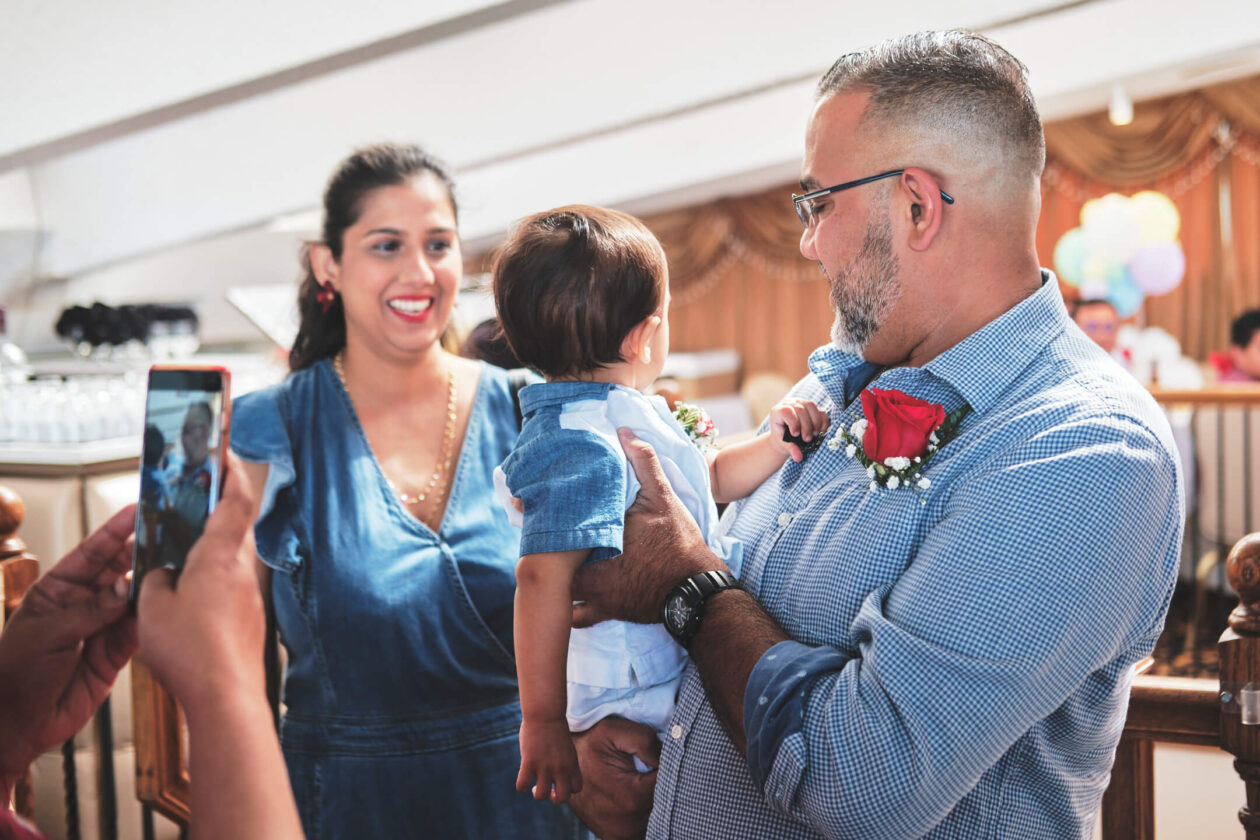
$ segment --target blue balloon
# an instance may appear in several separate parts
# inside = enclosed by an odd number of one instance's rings
[[[1108,298],[1121,318],[1128,318],[1137,312],[1141,307],[1144,300],[1144,294],[1133,281],[1127,269],[1123,267],[1118,267],[1119,271],[1112,270],[1108,272],[1109,289]]]

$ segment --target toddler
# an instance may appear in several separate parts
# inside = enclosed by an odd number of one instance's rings
[[[672,714],[686,654],[662,626],[610,621],[571,631],[571,581],[579,565],[620,555],[624,514],[640,487],[620,445],[616,429],[626,427],[653,446],[671,486],[697,522],[709,545],[738,575],[741,547],[719,534],[715,502],[742,498],[777,471],[789,456],[801,461],[800,447],[784,439],[785,431],[806,442],[826,432],[829,420],[812,402],[784,401],[771,410],[769,431],[751,440],[706,454],[693,444],[661,398],[640,393],[659,376],[669,349],[667,262],[660,244],[640,221],[619,211],[572,205],[526,218],[515,227],[494,267],[494,295],[506,341],[521,362],[547,380],[521,389],[522,431],[515,448],[494,475],[500,498],[522,532],[515,604],[515,647],[523,720],[520,732],[522,762],[516,787],[524,792],[536,778],[534,798],[564,802],[582,786],[571,735],[614,713],[664,731]],[[523,515],[512,505],[511,496],[522,500]]]

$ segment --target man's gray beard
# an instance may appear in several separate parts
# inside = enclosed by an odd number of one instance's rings
[[[835,278],[828,276],[831,303],[835,316],[831,331],[832,344],[842,352],[860,356],[881,326],[901,294],[899,278],[899,264],[891,249],[891,224],[885,214],[881,220],[868,222],[863,244],[858,254]]]

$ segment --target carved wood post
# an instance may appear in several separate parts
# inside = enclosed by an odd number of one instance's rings
[[[24,542],[18,537],[17,532],[24,518],[24,505],[16,493],[6,487],[0,487],[0,604],[0,627],[16,609],[28,588],[38,577],[38,562],[26,549]],[[33,795],[28,770],[16,783],[13,794],[14,811],[28,819],[33,818]]]
[[[1246,805],[1239,810],[1239,818],[1245,828],[1247,840],[1260,840],[1260,534],[1250,534],[1235,545],[1227,560],[1227,574],[1230,584],[1240,597],[1240,604],[1229,616],[1229,627],[1223,634],[1219,643],[1221,694],[1221,747],[1237,757],[1234,766],[1246,786]]]

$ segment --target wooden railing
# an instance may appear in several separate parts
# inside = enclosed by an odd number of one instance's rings
[[[1190,512],[1184,549],[1193,557],[1193,577],[1178,585],[1192,588],[1192,608],[1185,638],[1175,652],[1179,667],[1200,665],[1199,671],[1217,671],[1197,678],[1140,673],[1134,678],[1127,721],[1103,803],[1102,828],[1104,840],[1154,840],[1154,744],[1158,742],[1218,747],[1238,757],[1233,765],[1246,786],[1246,802],[1238,812],[1247,840],[1260,840],[1260,534],[1250,533],[1260,522],[1260,428],[1260,388],[1230,388],[1199,391],[1154,391],[1154,396],[1189,434],[1194,457],[1188,461]],[[1202,646],[1211,617],[1205,607],[1214,578],[1226,580],[1241,602],[1229,615],[1214,651]],[[1233,542],[1227,561],[1221,564],[1221,546]],[[1226,597],[1225,587],[1217,584],[1214,598]]]
[[[30,585],[37,579],[39,571],[38,560],[26,551],[26,546],[17,533],[25,514],[24,506],[17,494],[7,488],[0,486],[0,605],[0,628],[17,608]],[[33,815],[33,797],[29,771],[18,780],[14,788],[12,803],[16,812],[29,820]]]

